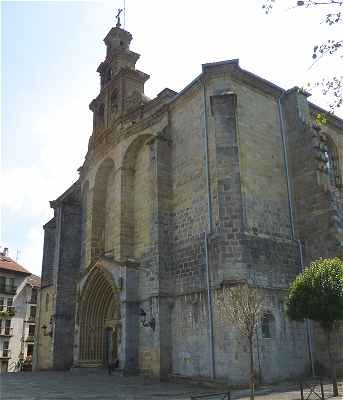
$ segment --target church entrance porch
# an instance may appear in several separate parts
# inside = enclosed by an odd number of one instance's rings
[[[118,290],[114,280],[109,272],[100,265],[93,268],[88,275],[81,294],[79,309],[79,360],[78,365],[86,367],[98,367],[105,366],[116,361],[120,355],[121,329],[121,323],[120,300]]]

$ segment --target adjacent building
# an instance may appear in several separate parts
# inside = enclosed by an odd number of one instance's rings
[[[37,307],[37,302],[40,286],[40,278],[32,274],[8,256],[8,249],[6,248],[0,254],[0,354],[1,372],[14,372],[19,370],[32,368],[32,359],[34,348],[34,340],[36,323]]]
[[[226,379],[231,384],[246,383],[249,360],[246,344],[234,328],[220,318],[215,301],[225,286],[245,280],[264,291],[267,302],[264,318],[257,335],[255,362],[256,372],[263,382],[304,375],[313,363],[326,368],[327,360],[319,328],[289,321],[284,310],[288,285],[304,266],[317,257],[343,256],[343,194],[342,189],[343,121],[330,114],[324,127],[315,123],[316,115],[326,112],[310,102],[308,93],[296,88],[286,90],[240,67],[237,59],[203,65],[201,74],[179,93],[167,88],[151,100],[144,95],[144,85],[150,76],[134,67],[140,55],[130,50],[131,34],[121,28],[119,21],[105,37],[106,57],[99,65],[100,93],[89,105],[94,117],[93,130],[79,179],[51,204],[55,215],[44,227],[45,232],[37,368],[101,367],[116,359],[125,373],[142,373],[165,378],[172,375]],[[342,333],[337,335],[337,361],[343,369]]]

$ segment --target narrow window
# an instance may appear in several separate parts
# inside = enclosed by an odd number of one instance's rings
[[[14,313],[13,300],[13,298],[7,298],[7,312],[12,313]]]
[[[45,311],[47,312],[49,309],[50,298],[49,293],[47,293],[45,299]]]
[[[10,335],[11,331],[11,320],[6,320],[5,323],[5,335]]]
[[[335,144],[330,137],[326,136],[326,147],[324,152],[326,160],[326,171],[328,175],[331,187],[341,188],[341,175],[339,169],[339,161],[338,152]]]
[[[0,311],[3,311],[4,307],[4,298],[2,297],[0,297]]]
[[[104,117],[105,111],[104,104],[101,104],[99,107],[97,114],[97,118],[98,126],[102,127],[104,124]]]
[[[31,293],[31,303],[36,304],[37,302],[37,295],[38,293],[37,288],[32,288]]]
[[[35,325],[29,325],[29,331],[28,335],[32,337],[34,337],[35,331]]]
[[[111,66],[107,71],[106,80],[107,82],[111,81],[113,73]]]
[[[268,312],[263,315],[261,327],[262,331],[262,337],[265,338],[271,338],[273,337],[274,323],[274,318],[272,314]]]
[[[33,344],[28,344],[27,349],[27,357],[30,358],[32,357],[33,353],[33,348],[34,348]]]
[[[111,110],[112,113],[116,113],[118,110],[118,93],[117,89],[114,89],[111,94],[110,102]]]
[[[31,306],[30,308],[30,312],[29,319],[31,320],[35,320],[36,314],[36,306]]]
[[[4,341],[3,344],[3,357],[9,357],[9,341]]]

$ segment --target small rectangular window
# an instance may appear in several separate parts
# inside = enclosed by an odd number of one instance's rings
[[[10,335],[11,331],[11,320],[6,320],[5,325],[5,335]]]
[[[31,306],[30,309],[30,318],[35,318],[36,316],[36,306]]]
[[[35,332],[35,325],[29,325],[29,336],[34,336]]]
[[[33,348],[34,348],[32,344],[29,344],[27,347],[27,356],[32,356],[33,352]]]
[[[36,288],[32,288],[31,295],[31,303],[35,303],[33,304],[37,303],[37,296],[38,292]]]

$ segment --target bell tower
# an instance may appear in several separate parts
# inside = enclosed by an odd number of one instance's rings
[[[129,111],[138,107],[144,103],[144,84],[150,76],[134,68],[140,55],[130,50],[130,44],[133,36],[127,31],[121,28],[119,11],[117,18],[117,24],[109,31],[104,40],[106,47],[106,57],[104,61],[100,63],[97,71],[100,75],[100,94],[88,105],[94,114],[93,119],[93,135],[101,134],[101,132],[111,127],[113,123]]]

